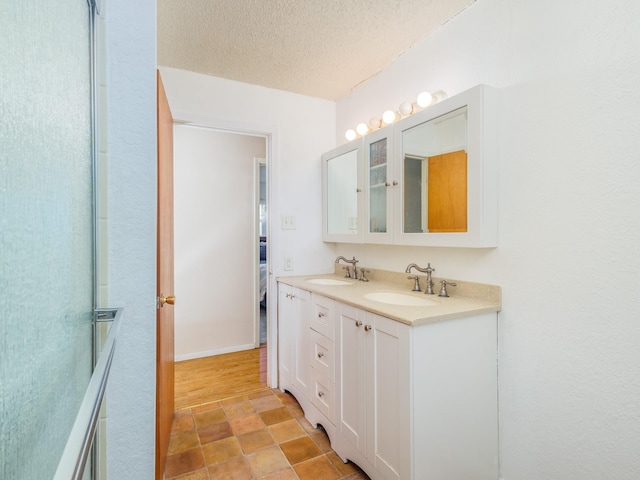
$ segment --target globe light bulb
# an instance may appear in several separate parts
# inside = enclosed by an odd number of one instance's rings
[[[362,136],[368,133],[369,129],[369,128],[366,123],[361,123],[357,125],[356,130],[358,134]]]
[[[388,110],[383,113],[382,119],[385,124],[389,125],[393,123],[396,119],[396,114],[394,111]]]
[[[413,107],[410,103],[406,102],[402,102],[399,107],[399,111],[402,116],[407,116],[411,114],[413,110]]]
[[[373,130],[380,128],[381,124],[381,122],[380,118],[376,117],[373,117],[369,119],[368,124],[370,129]]]
[[[345,134],[345,138],[349,141],[351,141],[355,139],[357,135],[355,130],[351,129],[348,129]]]
[[[428,92],[423,92],[418,95],[417,100],[417,104],[422,108],[426,107],[430,105],[433,99],[432,95]]]

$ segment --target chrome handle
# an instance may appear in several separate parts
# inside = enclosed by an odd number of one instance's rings
[[[325,317],[327,315],[323,312],[319,312],[318,315],[319,318]]]
[[[317,355],[318,358],[320,359],[325,356],[324,352],[318,352]]]
[[[356,321],[355,322],[355,326],[358,327],[362,326],[362,321],[358,321],[360,320]]]
[[[321,391],[318,392],[318,397],[322,398],[325,394],[325,392]]]
[[[367,332],[371,330],[372,328],[372,326],[370,325],[366,325],[364,328]]]
[[[398,184],[398,181],[395,181],[395,180],[391,183],[395,186],[399,185]]]
[[[356,193],[358,193],[362,192],[362,189],[360,188],[356,188]]]
[[[391,183],[387,181],[384,185],[387,187],[391,186]]]

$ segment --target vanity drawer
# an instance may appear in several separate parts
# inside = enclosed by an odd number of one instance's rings
[[[316,372],[312,367],[312,391],[313,395],[311,400],[313,405],[332,422],[334,422],[334,408],[335,404],[334,395],[334,384],[325,376]]]
[[[313,316],[311,319],[311,328],[332,340],[334,339],[334,327],[335,323],[334,318],[335,312],[334,301],[325,297],[317,295],[312,295],[313,311]]]
[[[315,331],[311,330],[312,347],[313,357],[311,364],[317,373],[327,377],[329,381],[334,382],[334,368],[335,364],[334,345],[333,341]]]

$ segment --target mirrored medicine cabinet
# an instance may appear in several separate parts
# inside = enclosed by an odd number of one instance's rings
[[[334,242],[463,247],[493,247],[497,245],[497,223],[496,90],[486,86],[477,86],[388,126],[340,147],[323,155],[323,241]]]

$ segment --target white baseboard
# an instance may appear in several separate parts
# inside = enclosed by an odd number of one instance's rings
[[[240,345],[213,350],[200,352],[196,352],[187,354],[175,355],[174,359],[176,363],[177,362],[188,360],[229,353],[253,349],[256,348],[254,344],[248,344],[244,345]]]

